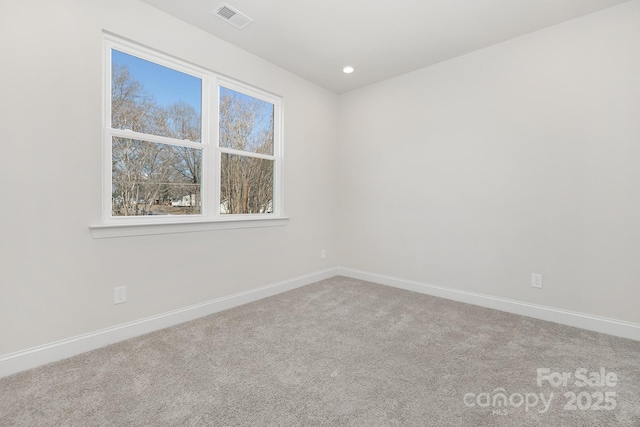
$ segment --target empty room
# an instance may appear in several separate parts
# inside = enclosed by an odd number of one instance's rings
[[[4,188],[0,242],[0,426],[640,426],[640,0],[400,0],[392,2],[356,0],[211,0],[3,0],[0,5],[0,120],[0,175]]]

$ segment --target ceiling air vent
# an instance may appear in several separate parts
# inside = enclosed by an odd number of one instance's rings
[[[225,3],[222,3],[216,10],[213,14],[240,29],[244,28],[252,22],[254,20],[238,10],[232,7]]]

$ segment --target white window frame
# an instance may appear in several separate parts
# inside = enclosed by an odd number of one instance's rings
[[[288,219],[284,215],[282,171],[283,167],[283,129],[282,98],[264,91],[219,75],[210,71],[109,34],[104,34],[103,53],[103,104],[102,125],[103,129],[102,204],[102,223],[90,226],[93,238],[123,237],[140,235],[206,231],[216,229],[247,228],[285,225]],[[202,150],[201,214],[167,216],[112,216],[112,137],[119,137],[188,147]],[[143,134],[129,130],[112,129],[111,124],[111,74],[112,60],[111,53],[114,49],[201,79],[202,83],[201,142],[183,141],[166,137]],[[224,87],[272,104],[274,117],[274,153],[270,155],[239,151],[219,146],[219,110],[220,86]],[[272,213],[256,214],[220,214],[220,187],[221,157],[223,153],[238,154],[243,156],[267,159],[274,161],[274,179]]]

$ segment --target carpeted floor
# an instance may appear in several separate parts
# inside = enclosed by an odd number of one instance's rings
[[[0,426],[185,426],[577,426],[640,426],[640,343],[351,279],[336,277],[279,295],[84,354],[63,361],[0,379]]]

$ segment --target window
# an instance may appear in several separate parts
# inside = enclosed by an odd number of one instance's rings
[[[282,217],[281,165],[282,161],[281,132],[281,101],[278,97],[216,75],[208,71],[110,36],[105,36],[104,153],[103,223],[108,224],[150,224],[261,219]]]
[[[274,104],[267,101],[255,98],[221,85],[219,92],[219,149],[221,153],[220,167],[221,171],[220,200],[220,213],[226,214],[273,213],[274,165],[276,161],[274,154]]]

